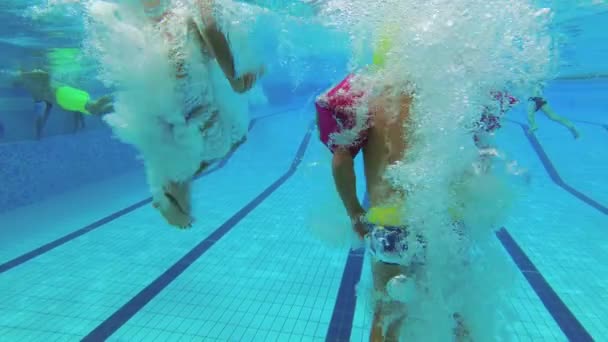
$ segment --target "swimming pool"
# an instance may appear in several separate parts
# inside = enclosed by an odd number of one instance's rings
[[[361,298],[354,296],[359,277],[370,277],[364,268],[365,253],[361,250],[329,249],[309,235],[307,214],[316,205],[313,188],[332,184],[328,153],[316,136],[312,98],[320,89],[315,88],[289,105],[275,106],[254,113],[246,143],[195,181],[193,210],[198,218],[193,230],[178,231],[159,224],[158,214],[152,207],[142,170],[131,164],[103,171],[115,175],[94,180],[60,169],[17,170],[29,176],[51,171],[57,182],[70,177],[79,185],[63,191],[47,184],[45,196],[30,193],[28,201],[0,212],[0,341],[78,340],[151,341],[367,341],[370,319]],[[608,266],[603,261],[608,259],[608,159],[607,78],[587,79],[572,78],[554,81],[545,93],[555,109],[576,121],[584,137],[573,141],[566,130],[542,117],[537,118],[541,129],[533,135],[527,133],[524,108],[515,108],[498,137],[501,150],[529,170],[530,184],[525,196],[495,233],[518,275],[516,291],[508,299],[517,315],[510,317],[509,329],[515,341],[600,341],[608,336]],[[69,145],[76,160],[80,141],[98,142],[99,132],[91,131],[78,136],[49,137],[53,149],[40,148],[35,141],[2,146],[3,160],[14,161],[16,148],[22,156],[46,161],[21,161],[19,165],[49,165]],[[126,163],[132,152],[116,148],[106,162]],[[25,191],[40,191],[26,186],[37,182],[22,175],[19,181]]]

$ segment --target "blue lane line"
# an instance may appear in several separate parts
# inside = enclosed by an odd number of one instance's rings
[[[326,338],[326,342],[349,342],[351,336],[352,328],[356,305],[356,287],[360,280],[363,266],[365,249],[361,248],[354,250],[350,249],[347,259],[330,322]],[[369,207],[369,200],[366,192],[364,199],[364,208]]]
[[[608,215],[608,208],[569,185],[570,184],[565,183],[552,163],[542,146],[534,134],[529,132],[529,128],[527,125],[514,121],[510,121],[520,125],[529,142],[537,154],[546,170],[553,182],[580,200],[597,210],[606,215]]]
[[[496,235],[519,269],[540,299],[545,307],[554,319],[562,331],[570,341],[583,342],[594,342],[591,336],[565,304],[521,248],[504,227],[496,232]]]
[[[8,271],[41,255],[90,232],[101,227],[106,224],[118,218],[136,210],[152,202],[152,198],[149,197],[128,207],[122,209],[105,217],[86,226],[26,253],[2,264],[0,264],[0,274]],[[206,176],[224,167],[233,155],[233,153],[230,153],[217,164],[214,168],[210,169],[199,176],[197,179],[201,177]],[[252,119],[249,125],[249,130],[252,129],[257,119]]]
[[[206,238],[199,243],[185,255],[125,304],[83,338],[83,341],[103,341],[108,338],[121,327],[174,280],[207,251],[247,215],[252,211],[294,174],[302,160],[304,154],[309,144],[314,125],[312,121],[301,143],[293,161],[286,173],[284,174],[261,193],[231,217]]]
[[[70,241],[98,228],[114,220],[147,204],[151,203],[152,199],[150,197],[145,199],[90,224],[80,229],[66,235],[51,242],[41,246],[33,250],[0,265],[0,274],[1,274],[24,263],[29,261],[45,253]]]

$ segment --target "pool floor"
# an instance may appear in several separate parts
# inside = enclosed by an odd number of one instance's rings
[[[367,341],[370,322],[364,303],[353,294],[359,271],[362,277],[370,277],[363,266],[365,256],[363,252],[328,248],[313,238],[308,229],[308,214],[316,204],[312,188],[315,183],[332,184],[328,153],[316,138],[310,107],[255,120],[247,142],[215,170],[195,181],[193,209],[197,219],[193,228],[182,232],[159,223],[159,215],[151,206],[141,170],[0,215],[0,225],[12,228],[0,237],[0,341],[100,341]],[[532,137],[523,130],[523,113],[514,113],[498,137],[501,149],[529,170],[532,179],[524,197],[496,235],[518,271],[517,285],[508,299],[518,316],[508,326],[515,341],[591,341],[608,337],[608,264],[602,261],[608,260],[608,183],[604,177],[608,172],[608,128],[601,123],[579,123],[584,137],[576,142],[565,129],[539,117],[540,130]]]

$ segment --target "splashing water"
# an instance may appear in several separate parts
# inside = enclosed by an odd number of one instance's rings
[[[23,17],[39,21],[42,23],[51,24],[65,20],[66,16],[72,20],[76,20],[80,18],[82,14],[82,8],[81,3],[83,2],[79,0],[48,0],[43,3],[29,6],[26,10],[20,13]]]
[[[201,161],[209,161],[224,157],[235,143],[245,136],[249,119],[248,110],[248,95],[241,96],[233,92],[218,64],[200,52],[200,48],[188,33],[188,21],[197,10],[189,1],[172,1],[171,13],[155,25],[147,18],[140,4],[136,1],[117,4],[104,1],[91,1],[86,8],[89,15],[87,48],[98,59],[100,67],[99,78],[106,86],[115,88],[115,113],[107,115],[104,119],[122,141],[136,146],[143,156],[152,193],[162,198],[162,186],[169,181],[188,181],[199,167]],[[256,62],[255,58],[237,60],[237,70],[242,72],[253,71],[247,63]],[[209,122],[214,112],[219,113],[213,124],[202,133],[200,129],[205,122]],[[218,22],[220,26],[232,23],[218,14]],[[245,49],[247,44],[232,44],[239,56],[239,49]],[[195,116],[187,118],[186,114],[200,107]],[[230,8],[226,6],[221,8],[229,15]],[[256,100],[264,101],[258,91]],[[240,33],[236,30],[230,30],[236,36]],[[183,71],[183,76],[175,76]]]
[[[409,193],[403,210],[411,230],[424,234],[429,242],[424,277],[424,290],[408,310],[411,322],[405,333],[408,337],[429,340],[450,340],[454,312],[461,312],[475,340],[494,340],[507,337],[494,323],[505,318],[507,309],[496,310],[500,298],[511,275],[509,266],[493,235],[493,230],[504,216],[514,195],[507,181],[513,175],[495,174],[476,175],[470,168],[479,156],[468,127],[478,120],[484,107],[492,105],[491,91],[505,89],[519,97],[527,97],[535,83],[552,78],[557,55],[548,26],[551,19],[551,11],[533,7],[529,0],[468,0],[464,1],[432,0],[427,1],[391,0],[371,3],[363,0],[329,0],[321,12],[330,26],[349,32],[353,49],[353,68],[360,68],[367,52],[360,46],[370,47],[388,27],[397,27],[391,38],[392,46],[386,58],[386,68],[375,76],[377,83],[413,88],[412,120],[406,125],[411,145],[402,161],[390,167],[385,177],[396,187]],[[454,219],[448,211],[459,202],[465,203],[461,219],[466,225],[466,238],[461,238],[453,232]]]

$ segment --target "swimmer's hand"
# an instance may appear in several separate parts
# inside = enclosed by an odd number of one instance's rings
[[[264,68],[261,68],[258,72],[252,73],[247,73],[237,78],[229,80],[232,87],[234,91],[238,93],[242,93],[246,92],[252,88],[255,84],[258,78],[264,74]]]
[[[360,239],[363,240],[367,234],[368,232],[367,226],[367,222],[365,218],[365,213],[366,212],[362,211],[350,216],[353,230]]]
[[[102,115],[110,113],[114,111],[113,103],[114,99],[111,95],[106,95],[95,101],[89,101],[86,105],[86,110],[93,115]]]
[[[191,209],[190,202],[190,187],[189,183],[179,183],[171,182],[164,188],[165,192],[164,194],[168,201],[169,205],[165,206],[161,206],[154,203],[154,207],[158,209],[169,224],[182,229],[190,228],[193,220],[190,214]]]

